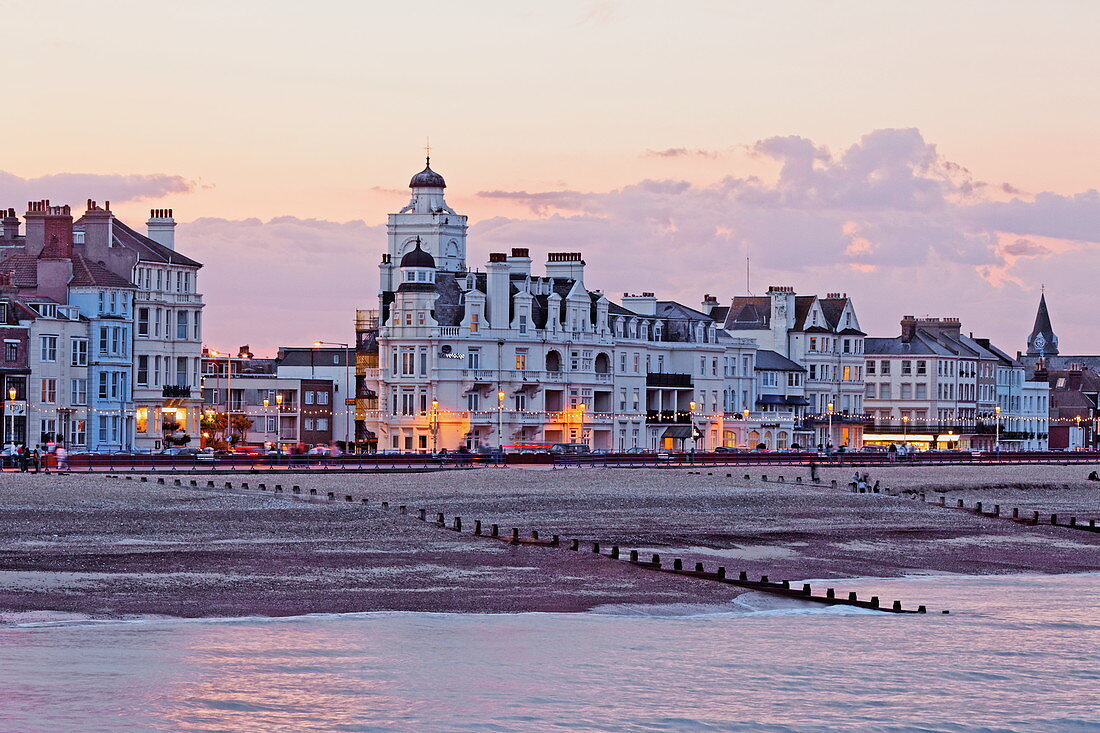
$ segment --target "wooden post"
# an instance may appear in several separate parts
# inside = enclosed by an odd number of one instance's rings
[[[1012,517],[1014,519],[1018,519],[1019,517],[1019,510],[1018,506],[1013,508]]]
[[[575,538],[571,540],[570,549],[572,551],[579,551],[579,540]]]
[[[593,553],[598,554],[600,553],[600,543],[598,542],[592,542],[592,548],[591,548]]]
[[[353,502],[353,496],[351,495],[345,495],[345,502],[349,502],[347,503]]]
[[[518,544],[519,538],[519,533],[518,528],[511,528],[511,542],[514,544]]]
[[[747,571],[741,571],[740,570],[738,580],[744,582],[748,580],[748,578]]]
[[[1053,526],[1057,526],[1058,522],[1057,521],[1057,514],[1051,514],[1050,519],[1050,524]]]
[[[310,492],[310,496],[314,496],[318,494],[317,490],[311,487]],[[265,488],[263,484],[261,484],[261,489]]]
[[[457,532],[462,532],[462,521],[461,517],[456,516],[453,520],[453,530]]]
[[[499,526],[496,524],[491,524],[491,537],[499,537]]]
[[[444,512],[438,512],[437,515],[436,523],[441,526],[445,524]]]
[[[292,490],[292,493],[296,495],[301,493],[300,492],[300,488],[298,486],[294,486]]]
[[[826,598],[830,599],[834,599],[835,597],[835,592],[833,588],[827,588],[826,593]]]
[[[537,530],[531,530],[531,531],[530,535],[532,539],[537,540],[539,539],[539,534]]]
[[[998,504],[994,506],[993,514],[996,518],[1000,516],[1000,505]]]
[[[683,564],[681,558],[675,558],[673,564],[673,569],[679,571],[683,569]]]
[[[892,610],[897,611],[901,611],[902,609],[901,602],[898,600],[894,600],[892,606]]]
[[[804,584],[802,588],[802,593],[805,595],[811,595],[811,585],[809,584]]]
[[[335,496],[334,492],[327,492],[327,498],[330,502],[335,500]],[[276,488],[281,490],[281,487],[276,487]]]
[[[611,559],[619,559],[619,546],[612,546],[610,554]]]
[[[651,561],[653,565],[659,568],[661,565],[660,556],[655,552],[652,556],[652,561]]]
[[[695,565],[695,572],[700,573],[704,572],[704,567],[702,562],[697,562]]]
[[[725,579],[726,575],[726,568],[723,566],[719,566],[717,569],[716,574],[719,579]]]
[[[426,521],[426,509],[422,508],[418,510],[418,515],[420,520],[422,521]]]
[[[857,593],[855,592],[849,592],[848,601],[853,602],[857,601]]]
[[[766,584],[770,582],[767,575],[762,575],[759,582],[762,584]]]
[[[482,529],[481,520],[475,520],[474,534],[478,536],[482,535]]]
[[[637,563],[639,559],[639,555],[637,550],[631,550],[629,556],[629,561],[633,563]]]
[[[878,608],[879,606],[879,598],[876,596],[872,596],[870,600],[870,604],[872,608]]]

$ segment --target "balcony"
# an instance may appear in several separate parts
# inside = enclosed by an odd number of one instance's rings
[[[162,397],[167,398],[190,398],[191,396],[192,388],[187,385],[182,386],[172,385],[165,385],[162,389]]]
[[[691,421],[691,412],[687,410],[682,411],[662,410],[647,410],[646,415],[646,424],[689,424]]]
[[[693,388],[692,378],[690,374],[672,373],[647,373],[646,378],[646,383],[648,387],[672,388]]]

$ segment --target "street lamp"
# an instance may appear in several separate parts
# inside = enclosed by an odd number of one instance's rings
[[[433,445],[433,454],[438,453],[438,409],[439,403],[437,399],[433,399],[431,403],[432,410],[431,415],[431,426]]]
[[[277,392],[275,396],[277,416],[276,414],[277,436],[276,449],[279,455],[282,454],[281,431],[281,416],[283,401],[283,395]]]
[[[753,446],[749,446],[748,433],[748,427],[747,422],[749,419],[750,414],[750,410],[746,407],[741,412],[743,419],[746,423],[743,427],[743,431],[744,441],[745,446],[750,448]]]
[[[498,407],[497,411],[498,415],[497,435],[498,443],[498,450],[503,452],[503,406],[506,395],[504,391],[500,390],[497,394],[498,400]]]
[[[350,451],[351,421],[352,409],[346,409],[355,405],[354,400],[355,396],[346,396],[353,393],[350,377],[350,347],[349,343],[318,341],[313,342],[316,348],[325,345],[339,346],[345,348],[345,398],[344,398],[346,414],[345,425],[345,451]],[[348,399],[353,400],[349,405]]]
[[[579,429],[579,434],[581,442],[587,444],[587,442],[584,438],[584,419],[586,407],[587,407],[585,403],[581,403],[578,405]]]
[[[693,400],[689,402],[689,422],[691,429],[692,447],[692,451],[694,451],[696,446],[694,415],[697,403]]]
[[[826,444],[826,453],[829,454],[832,443],[832,437],[833,433],[832,424],[832,418],[834,406],[834,402],[827,402],[828,426],[828,430]]]
[[[903,415],[901,419],[903,423],[903,441],[906,446],[908,445],[907,434],[907,426],[910,419],[909,415]]]
[[[9,400],[5,410],[5,414],[7,426],[7,441],[13,444],[15,443],[15,425],[14,404],[18,393],[15,387],[10,387],[7,393]]]
[[[1000,444],[1000,418],[1002,410],[1001,406],[997,405],[994,410],[995,414],[995,451],[999,456]]]

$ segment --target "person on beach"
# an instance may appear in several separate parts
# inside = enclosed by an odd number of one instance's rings
[[[16,451],[16,458],[20,472],[25,473],[28,471],[29,461],[28,449],[26,443],[20,443]]]
[[[66,449],[61,441],[58,441],[54,453],[57,463],[57,469],[60,471],[68,469],[68,454]]]
[[[32,466],[33,464],[34,473],[39,474],[42,466],[42,454],[41,445],[39,444],[32,450],[30,456]]]
[[[818,479],[817,465],[815,461],[811,460],[809,464],[811,482],[816,482]]]

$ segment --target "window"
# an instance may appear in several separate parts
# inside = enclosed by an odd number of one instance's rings
[[[919,400],[923,399],[927,399],[927,385],[922,383],[915,384],[915,398]]]
[[[518,411],[526,410],[526,395],[520,394],[516,394],[514,397],[514,409]]]
[[[401,347],[401,373],[405,376],[411,376],[415,375],[415,353],[413,349],[408,347]]]
[[[901,375],[912,375],[912,362],[908,360],[902,360],[901,365]]]
[[[470,333],[477,333],[479,330],[480,321],[479,323],[479,314],[475,312],[470,314]]]
[[[851,353],[851,339],[843,339],[843,345],[842,349],[843,353]]]
[[[186,340],[188,337],[188,316],[187,311],[182,310],[177,312],[176,340]]]
[[[193,319],[193,340],[197,341],[201,341],[201,311],[195,311]]]
[[[474,392],[467,394],[467,410],[472,411],[479,411],[480,394]]]
[[[138,433],[147,433],[148,429],[148,417],[149,409],[145,407],[140,407],[135,412],[135,431]]]
[[[887,376],[891,374],[890,366],[890,362],[886,360],[882,360],[880,364],[880,372],[883,376]]]
[[[41,380],[41,386],[40,395],[42,403],[51,404],[57,402],[57,380],[54,378],[45,378]]]
[[[304,391],[304,404],[309,405],[313,405],[315,402],[315,391]]]
[[[480,368],[480,349],[471,348],[468,353],[468,363],[469,369],[476,370]]]
[[[916,375],[927,375],[927,362],[923,360],[916,361]]]
[[[100,372],[97,393],[99,398],[104,400],[109,398],[109,374],[106,372]]]
[[[306,418],[304,421],[305,424],[304,429],[308,431],[314,430],[314,424],[315,422],[313,418]]]
[[[843,375],[842,377],[843,381],[851,381],[852,377],[851,367],[847,365],[843,367]]]
[[[72,379],[70,383],[70,401],[72,405],[87,405],[87,399],[88,379],[79,378],[77,379]]]
[[[524,314],[520,314],[518,320],[519,334],[527,334],[528,323],[527,316]]]
[[[57,362],[57,357],[58,336],[54,335],[44,335],[40,337],[40,360],[43,362]]]
[[[86,445],[87,427],[86,420],[77,420],[72,423],[71,443],[75,445]]]
[[[149,382],[149,356],[145,355],[139,355],[137,361],[137,374],[136,381],[139,386],[147,386]]]
[[[149,307],[142,307],[138,308],[137,335],[140,337],[149,337]]]
[[[316,430],[321,431],[327,431],[329,428],[329,421],[327,417],[321,417],[316,419]]]
[[[876,395],[876,383],[867,383],[866,386],[865,397],[868,399],[875,399]]]
[[[325,405],[329,404],[329,394],[323,391],[319,391],[316,395],[316,404],[321,405]]]
[[[18,361],[19,355],[18,342],[5,342],[5,348],[4,352],[5,356],[5,361],[11,362]]]
[[[866,371],[868,375],[875,375],[877,363],[873,360],[866,361]]]
[[[879,396],[880,399],[891,399],[891,385],[888,383],[884,383],[879,386],[880,391]]]
[[[516,349],[515,356],[515,369],[521,371],[526,370],[527,366],[527,349]]]

